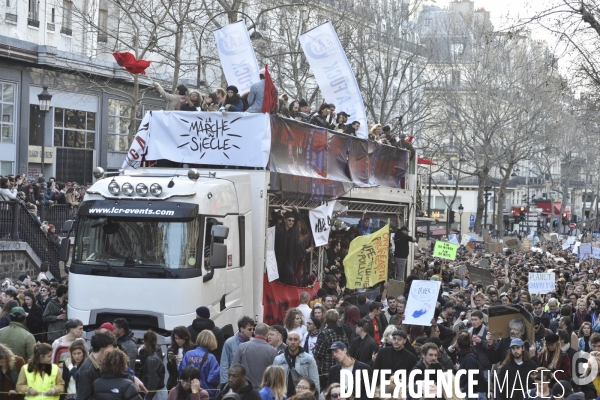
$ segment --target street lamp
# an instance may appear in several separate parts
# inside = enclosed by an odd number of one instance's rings
[[[464,207],[463,207],[462,203],[461,203],[458,208],[459,218],[459,235],[462,235],[462,216],[464,211]]]
[[[485,229],[489,228],[487,224],[488,209],[489,197],[493,194],[489,192],[492,188],[491,186],[487,185],[484,187],[485,193],[484,191],[483,195],[485,198],[484,221],[484,225]]]
[[[38,132],[36,136],[41,137],[42,146],[41,144],[41,173],[44,174],[44,167],[45,145],[45,120],[46,116],[50,109],[51,101],[53,96],[47,91],[48,87],[44,86],[42,92],[38,94],[39,106],[41,120],[37,125]]]

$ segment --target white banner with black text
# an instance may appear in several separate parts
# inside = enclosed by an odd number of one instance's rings
[[[154,111],[150,111],[145,115],[123,164],[123,169],[135,169],[139,167],[143,157],[146,161],[163,159],[181,163],[265,168],[268,162],[271,142],[271,132],[270,115],[251,113],[230,113],[223,115],[219,112]]]
[[[317,247],[322,246],[328,243],[329,236],[331,229],[333,211],[336,203],[335,201],[331,201],[314,209],[309,211],[309,218],[316,248]]]
[[[245,22],[241,20],[238,22],[226,25],[222,28],[214,31],[214,33],[222,68],[228,84],[236,86],[240,95],[249,91],[252,84],[260,80],[258,73],[258,67],[255,55]]]
[[[302,34],[299,38],[302,48],[325,100],[335,105],[338,113],[343,111],[350,115],[348,124],[354,121],[360,122],[360,128],[357,132],[357,136],[366,139],[368,135],[368,128],[366,114],[361,93],[354,74],[336,33],[331,23],[327,22],[311,30]]]

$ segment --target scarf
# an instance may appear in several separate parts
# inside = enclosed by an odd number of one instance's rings
[[[241,333],[238,332],[238,337],[242,342],[243,343],[247,342],[251,339]]]
[[[304,351],[308,353],[309,351],[308,345],[308,341],[309,337],[313,337],[318,336],[318,335],[320,332],[321,331],[317,329],[315,332],[308,332],[307,337],[306,335],[305,342],[303,348]]]
[[[578,310],[575,314],[579,323],[579,326],[581,326],[585,320],[585,319],[587,315],[587,311],[585,311],[582,313],[581,314]]]

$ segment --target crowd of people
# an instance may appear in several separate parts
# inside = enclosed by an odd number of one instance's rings
[[[381,284],[379,294],[371,300],[365,291],[345,289],[340,259],[346,232],[333,238],[327,251],[333,253],[322,287],[312,299],[308,292],[301,292],[298,306],[288,309],[282,325],[269,326],[246,316],[239,319],[236,333],[229,338],[211,319],[209,308],[202,306],[196,310],[196,320],[173,329],[169,349],[158,347],[156,332],[144,331],[141,347],[124,318],[100,325],[89,345],[82,340],[84,323],[66,316],[67,286],[23,276],[16,282],[7,281],[2,285],[0,323],[0,361],[2,365],[3,389],[11,398],[44,396],[57,398],[61,395],[71,398],[132,399],[141,396],[151,399],[237,400],[338,399],[342,390],[341,371],[407,371],[419,371],[422,380],[427,371],[434,373],[475,371],[475,382],[463,375],[460,380],[461,390],[473,385],[478,399],[523,399],[527,398],[596,399],[600,392],[600,374],[596,371],[586,384],[574,378],[584,378],[592,372],[591,363],[573,356],[577,351],[586,352],[600,364],[600,268],[568,252],[521,252],[488,255],[489,268],[495,278],[493,284],[486,285],[458,272],[461,265],[477,262],[485,256],[460,249],[456,261],[448,262],[434,258],[425,250],[417,251],[413,269],[405,281],[404,295],[389,296],[387,283]],[[408,293],[415,280],[436,280],[441,286],[433,319],[428,326],[404,324]],[[532,316],[533,325],[529,326],[524,318],[515,317],[508,323],[509,337],[494,338],[488,328],[490,307],[515,307]],[[543,295],[536,295],[528,292],[528,273],[550,271],[556,274],[556,291]],[[369,232],[369,221],[361,220],[356,234]],[[495,385],[494,377],[511,382],[510,388]],[[389,393],[402,382],[389,383]],[[367,398],[364,389],[358,399]],[[377,391],[376,398],[385,398]]]
[[[264,97],[264,69],[259,71],[260,81],[252,86],[249,92],[240,94],[238,88],[234,85],[230,85],[226,89],[218,88],[204,96],[196,89],[188,89],[185,85],[181,84],[174,89],[173,93],[169,93],[157,82],[152,83],[155,88],[166,102],[166,110],[195,111],[220,111],[225,114],[229,112],[243,112],[258,113],[262,112]],[[336,112],[336,105],[329,103],[322,103],[317,110],[311,110],[310,104],[304,99],[293,100],[284,92],[278,99],[277,113],[281,116],[317,126],[341,133],[355,136],[361,125],[359,121],[351,119],[351,115],[344,111]],[[374,124],[369,127],[368,139],[381,144],[398,146],[412,150],[411,146],[398,135],[393,133],[389,125]]]

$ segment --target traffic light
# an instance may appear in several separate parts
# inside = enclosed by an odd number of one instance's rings
[[[562,216],[562,225],[566,225],[568,224],[567,213],[563,213]]]
[[[449,220],[450,224],[454,223],[455,221],[455,211],[450,210],[449,216]]]

